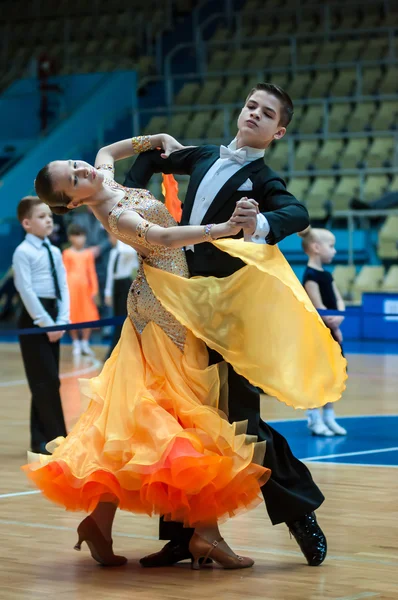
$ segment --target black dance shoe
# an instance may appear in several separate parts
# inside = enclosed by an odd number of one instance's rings
[[[325,560],[327,552],[327,542],[326,538],[318,524],[314,513],[310,513],[297,520],[285,523],[296,540],[307,561],[309,566],[318,566]]]
[[[46,442],[42,442],[40,443],[31,445],[31,452],[38,454],[46,455],[50,455],[51,454],[46,448]]]
[[[170,541],[158,552],[146,556],[139,560],[141,566],[150,568],[171,566],[178,562],[185,560],[194,560],[189,550],[188,545],[184,544],[177,544],[174,542]]]
[[[158,552],[149,555],[144,557],[139,561],[142,567],[148,568],[163,567],[171,566],[181,561],[188,560],[193,561],[193,557],[189,550],[188,545],[183,543],[177,543],[170,541]],[[205,565],[210,565],[214,562],[210,559],[206,559],[204,562]],[[202,564],[202,558],[199,562]]]

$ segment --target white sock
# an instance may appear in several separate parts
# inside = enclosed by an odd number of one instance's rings
[[[324,420],[333,419],[335,419],[335,412],[333,407],[323,408],[323,414]]]
[[[320,421],[322,420],[320,409],[316,408],[312,409],[308,409],[307,412],[307,416],[308,422],[310,425]]]

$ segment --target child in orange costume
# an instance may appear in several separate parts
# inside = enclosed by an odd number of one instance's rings
[[[91,251],[85,248],[86,238],[86,233],[84,229],[76,224],[71,224],[68,229],[68,237],[71,247],[67,249],[63,252],[63,259],[67,275],[67,279],[70,295],[70,317],[71,323],[99,320],[99,314],[94,299],[98,292],[98,281],[95,266],[94,257]],[[82,339],[80,342],[78,331],[71,331],[71,335],[73,342],[73,348],[72,352],[74,356],[78,356],[82,354],[91,356],[95,355],[89,345],[89,341],[91,333],[91,329],[82,329]]]

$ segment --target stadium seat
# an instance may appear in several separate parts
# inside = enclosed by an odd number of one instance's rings
[[[168,121],[167,116],[163,115],[157,115],[152,117],[143,130],[143,133],[147,135],[151,135],[168,129]]]
[[[344,143],[343,140],[326,140],[321,149],[317,153],[313,160],[313,164],[316,169],[320,169],[324,170],[329,169],[336,167],[339,161],[339,157],[342,151]]]
[[[360,182],[358,176],[342,176],[338,182],[332,194],[331,195],[331,199],[333,203],[334,210],[347,210],[349,207],[349,202],[354,198],[358,198],[359,196]]]
[[[376,38],[368,40],[362,52],[361,57],[361,61],[371,61],[382,60],[387,57],[388,49],[388,40],[386,35],[380,38]]]
[[[334,42],[326,42],[322,44],[316,57],[316,64],[323,65],[329,65],[335,62],[335,58],[337,54],[340,50],[342,46],[342,42],[340,41]]]
[[[390,267],[390,268],[381,286],[382,291],[389,292],[393,292],[398,293],[398,265],[394,265]]]
[[[308,43],[298,42],[297,47],[297,61],[300,66],[305,66],[303,65],[309,66],[316,62],[315,57],[316,54],[319,50],[319,45],[314,43]]]
[[[381,79],[379,86],[379,94],[394,94],[398,93],[398,66],[392,65],[387,67],[387,71]]]
[[[322,130],[324,122],[324,110],[323,106],[316,105],[314,106],[309,106],[306,113],[302,117],[299,127],[299,132],[302,134],[311,134],[319,132]]]
[[[201,138],[204,134],[205,129],[208,127],[212,117],[212,111],[195,112],[187,124],[183,133],[184,138],[190,140],[196,140]]]
[[[373,95],[379,93],[380,84],[382,77],[382,72],[380,67],[370,67],[362,69],[362,76],[361,89],[363,95]]]
[[[361,269],[353,284],[352,289],[353,300],[358,303],[361,301],[363,292],[374,292],[380,290],[384,277],[384,266],[365,266]]]
[[[384,131],[396,128],[398,123],[398,102],[394,101],[385,101],[381,103],[380,108],[377,108],[374,116],[372,120],[372,127],[373,131]]]
[[[319,143],[316,139],[315,141],[304,141],[300,142],[299,147],[295,150],[294,165],[294,171],[302,171],[307,169],[311,167],[314,159],[318,151],[319,147]]]
[[[348,122],[350,120],[352,111],[352,107],[351,103],[334,103],[331,107],[330,111],[328,115],[328,131],[331,133],[338,133],[345,130]]]
[[[193,103],[197,95],[200,88],[200,84],[196,82],[189,82],[185,83],[178,93],[175,98],[174,103],[179,106],[184,105],[189,105]]]
[[[382,196],[386,191],[388,187],[389,183],[389,178],[385,175],[369,175],[366,179],[363,191],[363,200],[367,202],[371,201],[376,200]]]
[[[273,144],[273,148],[270,148],[270,153],[268,158],[268,151],[266,152],[265,161],[270,167],[278,172],[286,170],[288,166],[288,142],[282,139],[281,141],[278,141]]]
[[[308,177],[296,177],[289,180],[287,188],[295,197],[304,203],[306,203],[306,199],[308,190],[311,184],[311,179]]]
[[[255,52],[255,48],[251,47],[247,49],[238,49],[233,52],[230,57],[228,61],[228,65],[227,67],[229,71],[235,71],[233,70],[239,71],[246,68],[247,69],[249,64],[251,66],[251,57]]]
[[[340,50],[336,56],[336,62],[353,62],[357,61],[363,50],[367,42],[363,39],[357,39],[355,40],[349,40],[344,42]]]
[[[210,79],[205,82],[200,89],[193,104],[202,105],[212,105],[220,92],[222,88],[222,84],[220,79],[216,78],[217,79]]]
[[[343,150],[341,157],[341,161],[345,169],[352,169],[357,167],[361,165],[366,155],[367,150],[369,143],[366,138],[362,138],[356,139],[349,139],[347,144]]]
[[[331,95],[339,97],[344,97],[353,95],[356,91],[356,73],[355,69],[341,69],[337,77],[333,82],[330,92]]]
[[[374,102],[359,102],[349,117],[346,124],[346,128],[348,132],[361,132],[371,128],[372,118],[376,111],[376,107]]]
[[[324,177],[318,176],[310,188],[306,195],[306,200],[307,204],[317,204],[320,206],[330,199],[332,191],[335,185],[335,177],[329,176]]]
[[[229,137],[229,131],[225,132],[225,114],[223,110],[219,110],[221,111],[217,111],[213,118],[209,121],[205,129],[204,137],[207,138],[216,140],[217,139],[225,139],[225,137]]]
[[[311,75],[309,72],[305,73],[300,73],[296,74],[292,81],[289,84],[289,95],[294,99],[299,99],[307,97],[307,91],[310,85],[311,81]]]
[[[222,84],[220,92],[217,96],[217,104],[229,104],[243,101],[248,90],[247,89],[244,83],[244,79],[241,75],[241,77],[230,77]]]
[[[394,157],[395,143],[395,138],[376,138],[373,142],[367,154],[366,159],[366,166],[369,168],[378,168],[391,166]]]
[[[277,49],[273,46],[269,46],[265,47],[256,48],[254,53],[251,57],[250,66],[251,69],[258,69],[263,71],[268,67],[273,66],[273,57]]]
[[[275,54],[272,59],[272,67],[275,68],[287,67],[291,65],[292,60],[292,56],[291,49],[290,45],[278,45],[277,50]]]
[[[320,98],[328,96],[334,77],[334,72],[330,70],[328,71],[319,71],[313,80],[308,91],[308,97],[313,98]]]
[[[221,71],[225,70],[225,68],[230,56],[230,52],[227,50],[220,50],[218,49],[213,52],[211,56],[207,67],[209,71]]]
[[[167,128],[168,134],[172,135],[178,139],[185,137],[186,127],[189,121],[191,116],[189,112],[173,114],[168,122]]]
[[[337,265],[333,271],[333,277],[337,287],[345,300],[350,300],[351,296],[351,290],[356,274],[356,269],[354,265]]]

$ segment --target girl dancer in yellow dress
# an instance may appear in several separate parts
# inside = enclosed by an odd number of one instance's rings
[[[243,424],[229,424],[220,408],[223,397],[223,364],[209,366],[206,345],[219,351],[230,364],[253,383],[291,406],[308,408],[339,399],[344,388],[345,362],[336,344],[277,248],[244,243],[240,240],[215,240],[239,234],[239,227],[230,222],[215,225],[178,227],[166,208],[146,190],[125,188],[113,181],[113,161],[156,147],[178,150],[182,147],[168,135],[138,137],[119,142],[99,150],[94,168],[82,161],[54,161],[41,170],[36,180],[36,192],[58,215],[86,203],[107,230],[136,249],[140,257],[140,269],[128,295],[128,314],[120,341],[98,377],[82,383],[82,391],[90,404],[68,436],[54,441],[51,456],[33,456],[24,470],[47,497],[71,510],[93,511],[79,526],[77,549],[86,540],[94,558],[103,564],[120,565],[127,559],[113,555],[111,533],[116,507],[134,512],[164,515],[166,519],[182,522],[196,530],[190,544],[194,567],[199,568],[199,559],[210,556],[225,568],[252,567],[253,560],[236,556],[220,536],[217,521],[260,503],[260,489],[271,473],[261,465],[264,447],[245,437]],[[215,244],[223,250],[244,260],[247,266],[222,281],[215,278],[189,278],[183,247],[207,241]],[[305,351],[297,344],[286,345],[275,333],[280,324],[275,318],[283,311],[283,324],[292,336],[305,329],[308,340]],[[309,357],[317,362],[317,374],[306,377]],[[266,339],[275,340],[271,353],[263,345]],[[277,308],[271,300],[273,292],[278,294]],[[269,304],[265,299],[264,286],[268,288]]]

